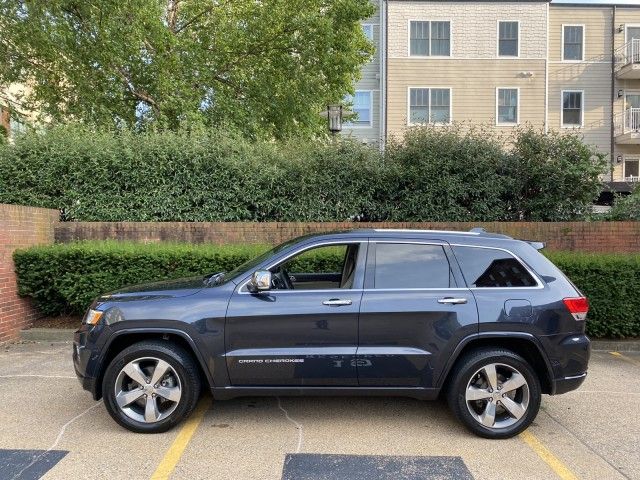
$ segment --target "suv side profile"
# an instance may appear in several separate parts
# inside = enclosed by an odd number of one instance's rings
[[[542,394],[561,394],[579,387],[585,379],[591,347],[584,328],[589,302],[561,272],[537,250],[543,245],[475,229],[470,232],[391,230],[357,230],[305,236],[282,244],[230,272],[126,288],[94,300],[74,338],[73,363],[82,386],[97,399],[104,398],[106,408],[115,421],[131,431],[152,433],[168,430],[192,413],[202,388],[209,388],[216,399],[256,395],[391,395],[430,399],[445,395],[456,417],[475,434],[489,438],[508,438],[526,429],[538,414]]]

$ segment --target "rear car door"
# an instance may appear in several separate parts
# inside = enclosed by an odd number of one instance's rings
[[[237,386],[357,386],[357,372],[355,363],[358,329],[358,314],[361,301],[367,243],[366,238],[304,245],[270,265],[266,265],[276,280],[273,288],[266,292],[251,294],[242,282],[231,297],[227,313],[225,331],[226,358],[231,384]]]
[[[371,238],[368,251],[366,276],[359,321],[359,343],[357,356],[359,386],[433,387],[453,350],[461,339],[478,331],[478,317],[474,296],[465,285],[448,243],[436,240],[404,240]]]

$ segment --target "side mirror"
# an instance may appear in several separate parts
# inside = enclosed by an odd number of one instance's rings
[[[247,289],[252,293],[258,293],[264,291],[268,291],[271,287],[271,272],[267,270],[259,270],[254,272],[250,280],[247,284]]]

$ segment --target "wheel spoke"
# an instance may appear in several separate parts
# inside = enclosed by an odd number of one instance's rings
[[[495,364],[489,364],[483,368],[484,375],[489,385],[493,390],[497,389],[497,375],[496,368]]]
[[[166,373],[170,367],[168,363],[163,360],[159,360],[154,370],[151,380],[151,384],[157,384]]]
[[[496,405],[494,401],[489,401],[486,406],[483,412],[480,416],[481,423],[488,427],[493,427],[495,423]]]
[[[145,393],[141,389],[135,388],[134,390],[128,391],[122,391],[118,393],[116,397],[116,401],[121,408],[123,408],[132,403],[141,397]]]
[[[505,408],[513,418],[519,419],[525,414],[526,410],[521,404],[514,401],[508,397],[502,397],[501,402]]]
[[[156,422],[159,416],[159,412],[157,406],[156,398],[149,394],[146,398],[145,412],[144,415],[145,421],[150,422]]]
[[[138,362],[131,362],[125,366],[123,370],[129,377],[140,385],[144,386],[148,381],[146,376],[141,369]]]
[[[166,399],[174,402],[178,402],[181,397],[181,392],[179,387],[164,387],[160,386],[155,390],[158,395]]]
[[[483,389],[473,386],[469,386],[466,391],[466,400],[468,401],[481,400],[489,398],[492,396],[487,389]]]
[[[502,384],[502,389],[505,393],[519,388],[524,385],[526,385],[526,381],[524,377],[520,374],[516,372],[513,372],[512,376],[506,381]]]

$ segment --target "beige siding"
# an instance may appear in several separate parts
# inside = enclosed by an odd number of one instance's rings
[[[457,58],[497,58],[497,32],[499,20],[520,21],[520,58],[546,58],[546,17],[547,5],[543,2],[467,2],[393,1],[388,3],[389,42],[388,51],[389,58],[403,58],[408,56],[408,26],[410,20],[442,20],[451,22],[451,35],[452,57]]]
[[[549,61],[554,62],[562,61],[562,51],[563,25],[584,25],[584,62],[605,62],[610,64],[612,49],[612,7],[587,7],[551,5],[549,15]]]
[[[528,60],[465,60],[429,59],[418,61],[414,59],[389,59],[388,88],[388,135],[401,136],[407,127],[408,87],[451,87],[452,119],[456,124],[460,122],[495,126],[496,114],[496,87],[518,87],[520,92],[519,104],[520,110],[520,123],[540,127],[544,126],[545,83],[545,62],[541,60],[534,61]],[[494,127],[498,130],[504,132],[514,127]],[[524,71],[534,74],[530,77],[523,76]]]

